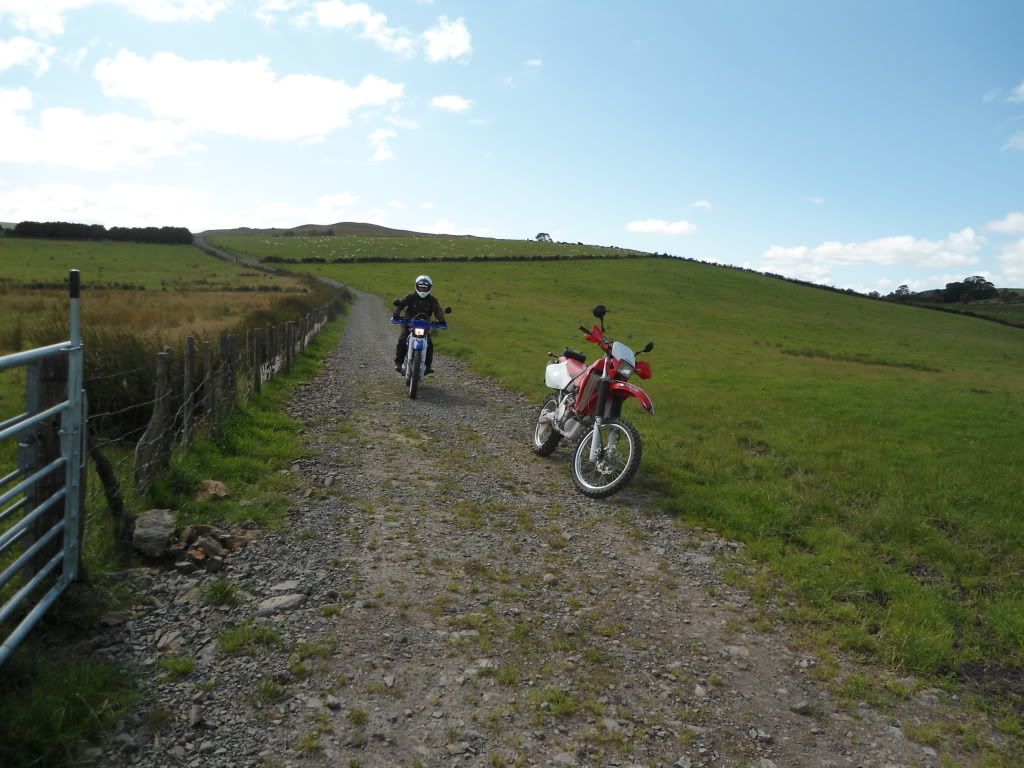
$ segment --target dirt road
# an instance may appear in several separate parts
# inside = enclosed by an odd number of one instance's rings
[[[343,342],[329,357],[323,373],[299,392],[289,411],[303,422],[311,456],[292,467],[298,486],[287,531],[261,535],[216,577],[156,571],[137,577],[154,605],[111,633],[100,651],[148,670],[146,698],[97,758],[103,764],[161,766],[453,766],[571,765],[750,766],[938,766],[935,751],[905,738],[913,717],[925,717],[939,695],[923,690],[896,710],[853,699],[838,703],[822,680],[847,674],[843,663],[828,672],[733,584],[743,567],[741,546],[667,520],[638,484],[604,503],[589,501],[573,490],[564,447],[545,460],[528,450],[535,406],[467,372],[439,346],[437,372],[410,401],[391,363],[396,334],[380,300],[360,294],[352,310]],[[236,583],[243,599],[237,606],[213,607],[202,600],[202,586],[217,577]],[[174,680],[155,672],[159,658],[172,653],[196,659],[196,671]],[[232,625],[250,633],[236,652],[226,652],[223,631]]]

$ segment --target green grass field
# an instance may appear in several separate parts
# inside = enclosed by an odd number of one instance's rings
[[[206,337],[237,325],[249,316],[270,311],[297,296],[309,296],[309,287],[296,279],[214,259],[191,246],[101,242],[85,242],[0,238],[0,354],[51,342],[56,327],[65,328],[68,321],[68,297],[65,289],[36,287],[41,285],[60,286],[72,268],[81,270],[83,328],[125,330],[174,346],[186,334]]]
[[[597,302],[609,306],[608,332],[636,348],[653,339],[653,377],[646,385],[657,406],[655,418],[627,406],[625,416],[637,424],[646,440],[642,478],[666,493],[665,510],[743,540],[752,559],[768,563],[799,599],[790,614],[820,639],[902,670],[939,675],[962,673],[977,662],[1019,670],[1024,664],[1024,512],[1024,442],[1019,437],[1024,408],[1024,332],[982,321],[822,291],[734,270],[659,260],[429,265],[439,299],[455,309],[438,349],[464,357],[475,369],[541,401],[546,353],[569,345],[593,355],[576,329]],[[418,269],[410,265],[340,264],[305,268],[388,298],[407,293]]]
[[[529,240],[509,240],[469,237],[367,237],[355,236],[333,237],[285,237],[242,235],[214,235],[208,239],[211,244],[241,256],[261,260],[271,257],[298,260],[309,258],[320,258],[327,261],[377,258],[390,260],[445,259],[518,259],[541,256],[548,257],[572,257],[580,255],[610,257],[622,256],[638,253],[632,250],[601,246],[565,243],[546,243]]]
[[[288,284],[281,277],[214,259],[190,245],[166,245],[131,243],[42,240],[7,237],[0,239],[0,284],[15,285],[29,283],[60,283],[66,280],[70,269],[81,269],[84,290],[100,286],[138,285],[148,291],[165,289],[174,291],[233,290],[244,287],[255,289]]]
[[[959,312],[968,313],[1005,322],[1024,327],[1024,302],[977,301],[966,304],[922,304],[921,306],[938,309],[948,312]]]

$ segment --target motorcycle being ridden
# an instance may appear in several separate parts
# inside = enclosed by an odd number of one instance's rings
[[[585,495],[592,498],[607,497],[621,490],[637,471],[642,453],[641,437],[635,427],[621,418],[622,406],[627,399],[635,398],[647,412],[654,414],[653,401],[644,390],[628,380],[635,374],[643,380],[651,377],[650,363],[635,360],[638,354],[651,351],[655,346],[651,341],[637,354],[625,344],[606,338],[603,319],[608,310],[600,304],[592,311],[600,323],[589,329],[579,326],[587,341],[597,345],[605,353],[587,367],[585,355],[568,348],[559,356],[547,353],[557,361],[546,366],[545,385],[557,391],[545,399],[540,410],[533,438],[533,450],[539,456],[549,456],[563,438],[578,440],[574,449],[571,471],[575,485]]]
[[[417,397],[419,383],[426,374],[433,372],[427,361],[432,357],[432,346],[430,342],[431,330],[447,329],[447,322],[431,322],[424,313],[418,313],[414,317],[408,318],[393,316],[391,323],[404,325],[403,337],[405,342],[405,358],[396,368],[405,378],[409,396],[412,400]],[[447,307],[442,311],[446,314],[451,312],[451,308]],[[394,303],[397,308],[400,304],[400,300],[396,299]]]

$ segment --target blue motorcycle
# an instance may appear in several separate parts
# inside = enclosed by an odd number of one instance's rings
[[[430,343],[429,336],[432,331],[447,329],[447,323],[441,323],[431,322],[419,315],[411,319],[401,318],[392,318],[391,323],[406,326],[408,333],[406,356],[401,371],[405,379],[410,400],[416,398],[419,384],[426,372],[426,353]],[[451,308],[446,308],[445,313],[451,312]]]

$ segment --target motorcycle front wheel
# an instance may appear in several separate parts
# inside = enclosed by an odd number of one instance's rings
[[[575,485],[583,494],[591,498],[603,498],[618,492],[628,483],[639,467],[642,451],[641,438],[635,427],[626,421],[611,419],[601,425],[598,456],[592,461],[590,457],[595,426],[586,431],[579,440],[575,448],[571,470]]]
[[[555,450],[561,439],[561,434],[555,430],[551,421],[545,418],[554,414],[558,406],[558,400],[557,395],[553,394],[546,397],[541,407],[533,438],[533,451],[536,455],[544,457],[549,455]]]
[[[407,363],[411,369],[408,373],[408,391],[410,399],[416,399],[420,376],[421,360],[421,351],[415,351],[412,356],[412,360]]]

